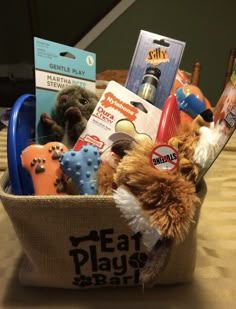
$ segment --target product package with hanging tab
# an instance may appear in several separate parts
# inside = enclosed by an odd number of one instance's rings
[[[181,61],[185,46],[185,42],[169,38],[164,36],[141,30],[139,36],[130,66],[125,86],[133,92],[137,94],[157,107],[161,109],[163,106],[166,99],[169,95],[178,69]]]
[[[74,147],[74,150],[78,150],[83,144],[92,144],[96,146],[102,154],[103,153],[110,148],[113,142],[122,139],[147,139],[155,140],[162,112],[161,110],[150,104],[120,84],[114,81],[110,81],[92,114],[87,124],[86,128],[78,139]]]
[[[53,108],[56,95],[59,91],[69,86],[73,86],[77,85],[90,91],[95,92],[96,88],[96,54],[83,50],[35,37],[34,42],[35,69],[36,103],[36,138],[38,143],[44,143],[45,131],[40,122],[40,117],[43,112],[51,115],[53,111]]]

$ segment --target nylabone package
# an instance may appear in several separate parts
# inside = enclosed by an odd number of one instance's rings
[[[36,138],[40,144],[44,135],[43,129],[40,125],[40,116],[42,112],[46,112],[51,116],[55,98],[57,92],[70,85],[78,85],[87,89],[95,92],[96,86],[96,54],[83,50],[35,37],[34,42],[35,70],[36,98]]]
[[[156,107],[144,100],[115,81],[110,81],[89,120],[85,129],[75,144],[74,149],[77,150],[84,144],[92,144],[99,148],[100,152],[103,153],[110,148],[113,142],[122,138],[126,138],[129,136],[134,139],[148,136],[150,139],[155,140],[162,111]]]
[[[147,68],[151,66],[157,67],[161,72],[157,86],[157,90],[155,96],[154,105],[161,109],[162,109],[164,103],[171,91],[182,57],[186,43],[181,41],[146,31],[141,30],[139,36],[128,73],[127,79],[125,85],[130,90],[137,94],[141,84]]]

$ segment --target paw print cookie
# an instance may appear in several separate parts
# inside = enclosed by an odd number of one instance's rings
[[[57,142],[50,142],[44,145],[40,145],[34,144],[29,146],[24,149],[21,155],[21,159],[22,165],[30,174],[33,182],[35,194],[38,195],[47,195],[62,194],[66,194],[66,183],[63,172],[60,167],[59,160],[64,152],[69,150],[63,143]]]

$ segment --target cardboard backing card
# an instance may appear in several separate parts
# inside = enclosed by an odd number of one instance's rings
[[[34,42],[35,69],[36,97],[36,138],[38,143],[42,143],[44,135],[44,131],[40,123],[40,117],[42,112],[46,112],[51,116],[54,104],[54,103],[57,92],[68,86],[74,85],[78,85],[94,92],[96,88],[96,56],[94,53],[50,41],[35,37]]]
[[[129,136],[132,138],[141,137],[145,135],[144,137],[148,135],[150,139],[155,140],[161,115],[162,111],[141,98],[118,83],[114,81],[110,81],[89,120],[86,128],[81,135],[73,148],[77,150],[84,144],[94,144],[100,151],[102,153],[111,146],[115,140]]]
[[[161,109],[170,93],[180,64],[186,43],[181,41],[146,31],[141,30],[139,36],[128,73],[128,74],[125,86],[134,93],[138,93],[142,80],[147,68],[151,66],[158,67],[161,72],[154,101],[154,105]]]

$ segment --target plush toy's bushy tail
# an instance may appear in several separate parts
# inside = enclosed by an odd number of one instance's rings
[[[141,271],[140,276],[140,281],[142,285],[143,283],[144,288],[146,287],[150,288],[154,286],[156,284],[160,274],[165,268],[169,260],[170,255],[173,244],[173,240],[167,238],[163,238],[158,240],[158,241],[155,245],[150,253],[147,261],[144,267]]]

